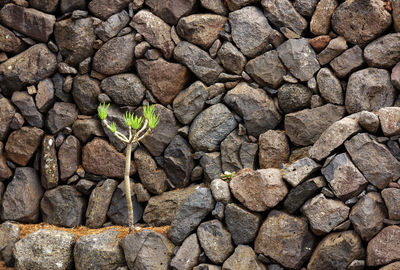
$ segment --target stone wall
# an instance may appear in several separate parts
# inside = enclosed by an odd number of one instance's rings
[[[167,0],[163,1],[151,0],[0,0],[0,197],[1,207],[0,250],[4,261],[18,269],[54,269],[51,263],[60,264],[57,269],[102,269],[167,269],[168,265],[175,269],[274,269],[399,269],[400,259],[400,62],[400,1],[366,0]],[[74,236],[56,231],[40,231],[18,242],[18,229],[10,222],[31,223],[44,222],[65,227],[86,226],[96,228],[113,224],[127,225],[127,215],[123,189],[124,146],[98,121],[96,109],[100,102],[110,102],[109,117],[124,132],[123,112],[129,111],[141,114],[142,105],[154,103],[161,123],[132,153],[131,185],[134,192],[135,222],[152,226],[171,225],[167,237],[148,231],[129,236],[119,243],[113,231],[73,242]],[[219,179],[224,171],[237,172],[229,182]]]

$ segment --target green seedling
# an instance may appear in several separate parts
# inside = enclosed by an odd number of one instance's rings
[[[224,173],[220,175],[221,179],[227,182],[230,182],[235,175],[235,172],[233,172],[225,171]]]
[[[143,117],[139,117],[130,112],[126,112],[123,117],[126,125],[128,128],[128,137],[118,131],[115,123],[114,122],[110,124],[107,120],[107,111],[110,105],[103,103],[98,106],[98,115],[103,124],[122,142],[126,143],[125,158],[125,163],[124,180],[126,201],[128,206],[129,228],[130,234],[134,228],[134,218],[133,207],[131,197],[131,193],[129,175],[130,171],[132,145],[137,144],[144,138],[151,133],[151,131],[159,124],[159,115],[155,113],[155,109],[154,105],[148,105],[143,107]]]

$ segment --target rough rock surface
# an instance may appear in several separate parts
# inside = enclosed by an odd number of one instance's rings
[[[267,268],[258,260],[254,251],[250,246],[244,245],[238,245],[236,248],[234,253],[226,260],[222,266],[222,269],[227,270],[231,270],[235,269],[240,270],[264,270]]]
[[[282,131],[270,130],[261,134],[259,137],[259,158],[260,168],[264,169],[267,168],[281,168],[282,164],[286,163],[289,159],[290,151],[289,142],[284,132]]]
[[[199,257],[201,253],[201,248],[196,234],[193,234],[188,237],[187,237],[170,263],[171,267],[178,269],[187,270],[194,269],[192,268],[198,264]]]
[[[231,234],[233,240],[236,245],[244,244],[248,244],[252,242],[255,238],[257,234],[261,221],[260,215],[253,213],[245,208],[234,203],[231,203],[225,206],[225,221],[228,230]]]
[[[169,24],[176,24],[181,17],[187,15],[191,13],[195,7],[196,1],[194,0],[177,0],[179,1],[173,0],[162,1],[154,0],[145,0],[146,5],[148,5],[154,13],[162,18],[166,22]]]
[[[101,89],[108,95],[109,95],[113,102],[120,105],[136,106],[140,104],[145,94],[146,88],[138,77],[134,74],[128,73],[120,74],[108,77],[101,81]]]
[[[394,261],[399,260],[400,234],[400,227],[395,225],[386,227],[381,231],[368,243],[367,252],[367,266],[375,266],[384,265]]]
[[[5,262],[7,266],[12,266],[14,263],[13,249],[15,245],[15,243],[19,240],[20,230],[19,226],[10,222],[6,221],[0,225],[0,256]]]
[[[312,176],[316,171],[320,169],[321,166],[309,157],[305,157],[300,159],[299,159],[292,163],[286,164],[283,167],[283,177],[288,183],[294,187],[295,187],[305,180]]]
[[[385,203],[388,213],[389,218],[393,220],[400,220],[400,206],[399,202],[400,198],[400,189],[392,188],[388,188],[383,190],[382,190],[381,194]]]

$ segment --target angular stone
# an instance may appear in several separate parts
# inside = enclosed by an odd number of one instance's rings
[[[53,135],[60,131],[64,128],[72,125],[78,116],[78,111],[75,104],[63,102],[56,102],[53,107],[49,111],[45,123],[46,127],[47,127]]]
[[[97,17],[104,21],[105,20],[113,14],[117,13],[126,8],[127,8],[130,2],[129,0],[115,0],[110,2],[109,0],[91,0],[88,6],[90,12],[92,13]]]
[[[123,226],[129,226],[129,217],[127,204],[126,200],[125,183],[121,182],[117,187],[114,192],[107,212],[107,216],[113,224]],[[143,208],[138,202],[135,195],[131,191],[131,199],[132,203],[134,220],[133,219],[134,224],[141,220],[143,215]],[[133,190],[134,184],[131,180],[130,185],[130,189]]]
[[[400,60],[400,50],[398,45],[400,41],[400,33],[392,33],[381,37],[375,40],[367,45],[364,50],[364,56],[367,62],[370,67],[383,68],[391,68],[397,64]]]
[[[212,220],[200,224],[197,230],[197,234],[200,244],[206,255],[213,263],[217,264],[221,264],[227,259],[234,249],[230,233],[224,228],[222,223],[218,220]]]
[[[288,194],[288,190],[282,178],[280,170],[273,168],[268,169],[260,169],[255,171],[251,169],[243,169],[236,174],[229,183],[231,191],[235,198],[239,200],[244,206],[253,211],[262,212],[275,206]]]
[[[375,113],[367,111],[363,111],[360,113],[359,124],[360,126],[366,130],[371,133],[377,133],[379,129],[380,125],[379,117]]]
[[[92,64],[92,68],[96,71],[102,74],[108,75],[112,75],[120,73],[128,72],[131,68],[133,64],[134,60],[134,48],[136,44],[133,34],[129,34],[121,37],[116,37],[111,39],[105,43],[101,47],[95,54],[93,58]]]
[[[0,140],[3,141],[6,139],[10,130],[10,125],[14,116],[17,112],[17,111],[10,101],[6,98],[2,96],[0,98]]]
[[[102,139],[98,138],[94,138],[91,142],[87,143],[83,148],[82,153],[82,165],[86,172],[107,177],[123,179],[124,178],[125,158],[123,154],[118,152],[113,146],[106,141]],[[136,171],[136,165],[132,160],[130,168],[130,176],[134,175]]]
[[[313,14],[312,17],[310,24],[310,31],[315,35],[324,35],[329,33],[331,17],[335,10],[338,5],[338,4],[337,0],[323,0],[319,1]]]
[[[60,178],[63,182],[70,177],[75,173],[78,168],[80,164],[81,154],[81,145],[78,139],[72,135],[70,135],[65,139],[63,143],[60,147],[58,153],[58,158],[60,173]]]
[[[84,143],[88,141],[93,136],[97,136],[101,137],[105,136],[104,132],[101,125],[101,122],[96,119],[88,117],[88,118],[78,119],[72,124],[73,133],[80,141]]]
[[[95,31],[96,35],[103,41],[105,42],[107,41],[118,34],[128,23],[130,19],[128,12],[127,13],[124,9],[122,11],[111,16],[105,21],[96,26]]]
[[[373,266],[384,265],[394,261],[400,260],[400,227],[395,225],[386,227],[382,230],[368,243],[367,252],[367,266]]]
[[[353,72],[362,66],[364,62],[363,53],[362,49],[357,45],[356,45],[342,53],[342,54],[335,58],[330,62],[330,66],[331,66],[335,73],[339,78],[343,78],[347,76],[349,74]]]
[[[128,265],[129,269],[156,269],[165,270],[169,269],[169,264],[172,257],[174,246],[166,237],[159,233],[148,230],[144,230],[134,234],[130,234],[122,239],[120,243],[125,255],[125,260]]]
[[[266,267],[258,260],[254,251],[250,246],[244,245],[240,245],[236,247],[235,251],[224,263],[222,267],[222,269],[227,270],[266,270]]]
[[[136,13],[132,20],[130,24],[136,31],[144,37],[146,41],[154,47],[161,50],[165,58],[170,59],[173,53],[174,47],[175,47],[170,35],[170,26],[161,19],[149,11],[147,10],[141,10]]]
[[[321,52],[328,44],[331,40],[331,37],[328,35],[322,35],[308,40],[309,43],[313,49],[317,52]]]
[[[332,26],[335,32],[345,37],[350,42],[357,45],[363,45],[376,38],[384,32],[391,24],[392,20],[389,12],[387,11],[379,0],[370,1],[366,2],[362,0],[342,3],[336,10],[332,17]]]
[[[0,12],[0,17],[3,24],[31,38],[40,42],[47,42],[50,36],[53,32],[53,27],[56,19],[53,15],[47,14],[32,8],[27,8],[17,5],[12,4],[8,4],[3,7]]]
[[[282,164],[287,162],[290,154],[290,149],[288,139],[283,131],[270,130],[260,135],[259,140],[259,160],[260,168],[264,169],[267,168],[281,168]]]
[[[58,47],[60,51],[61,55],[65,57],[65,62],[71,65],[77,65],[88,57],[92,55],[94,51],[93,47],[96,37],[94,31],[93,18],[83,18],[76,20],[68,19],[59,21],[55,24],[54,33],[55,39]]]
[[[17,167],[15,170],[14,176],[10,183],[8,184],[2,200],[2,207],[1,220],[10,220],[27,223],[34,223],[39,221],[39,204],[44,191],[40,184],[40,180],[34,169],[29,167]]]
[[[340,36],[336,38],[331,40],[328,45],[322,52],[317,55],[317,60],[319,61],[320,65],[325,65],[348,48],[346,41],[343,37]]]
[[[394,87],[398,90],[400,89],[400,62],[395,65],[395,66],[392,70],[391,76],[391,80]]]
[[[260,88],[253,88],[247,83],[244,82],[240,83],[226,94],[223,101],[243,118],[248,134],[257,137],[267,130],[275,128],[279,123],[281,119],[281,116],[276,107],[272,99]]]
[[[185,270],[191,270],[195,266],[198,264],[199,257],[201,253],[201,248],[196,234],[193,234],[188,237],[185,240],[182,244],[175,256],[171,261],[170,266],[176,269]]]
[[[231,202],[232,200],[228,182],[224,181],[220,179],[215,179],[211,182],[210,187],[211,191],[214,198],[217,202],[221,202],[225,205]]]
[[[126,264],[123,251],[119,244],[118,231],[111,229],[97,234],[82,236],[76,242],[73,253],[76,270],[83,270],[88,268],[110,270],[115,269],[119,266],[123,266]]]
[[[97,186],[91,193],[88,203],[88,205],[85,216],[86,216],[85,226],[92,228],[100,228],[105,222],[108,209],[114,192],[118,184],[117,180],[108,179],[103,182],[100,182]]]
[[[3,76],[0,78],[0,82],[4,91],[9,91],[8,93],[16,90],[20,90],[27,85],[34,85],[54,73],[56,69],[56,56],[50,51],[46,45],[41,43],[34,45],[28,49],[0,64],[0,72]]]
[[[262,225],[255,241],[254,247],[255,253],[260,253],[271,258],[286,268],[299,269],[308,259],[311,255],[314,244],[314,238],[309,230],[306,218],[292,216],[276,210],[272,210]]]
[[[170,225],[177,211],[181,206],[188,196],[190,196],[195,190],[199,186],[193,185],[186,188],[165,192],[160,195],[152,196],[148,202],[144,211],[143,220],[148,224],[152,226],[163,226]]]
[[[40,112],[45,113],[46,113],[53,103],[55,98],[55,91],[53,83],[50,78],[47,78],[39,82],[38,87],[37,93],[35,97],[35,100],[37,108]]]
[[[315,9],[317,5],[318,1],[319,0],[295,0],[294,5],[295,9],[303,16],[310,17],[312,16]]]
[[[33,8],[38,9],[47,13],[53,13],[56,11],[59,0],[50,0],[46,1],[36,0],[31,0],[29,3]]]
[[[24,46],[20,39],[11,31],[5,27],[4,26],[0,26],[0,50],[11,53],[17,53],[23,50]]]
[[[307,266],[307,269],[312,270],[325,269],[326,267],[330,267],[327,269],[345,269],[352,261],[356,259],[360,259],[364,258],[365,252],[360,237],[353,231],[346,231],[344,232],[332,233],[326,236],[318,245],[314,251]]]
[[[324,166],[321,171],[328,183],[331,189],[337,198],[344,201],[356,196],[365,188],[368,183],[367,181],[351,160],[349,155],[346,153],[342,153],[337,155]]]
[[[305,202],[310,198],[316,195],[320,189],[326,185],[323,176],[319,176],[308,180],[291,189],[289,193],[284,201],[284,206],[288,212],[292,214],[298,210],[303,204]]]
[[[124,74],[120,74],[108,77],[101,81],[101,88],[117,105],[135,106],[139,105],[143,100],[146,89],[140,79],[134,74],[128,73]]]
[[[223,16],[227,15],[228,11],[228,10],[223,1],[221,0],[200,0],[201,6],[210,11],[219,15],[223,15]]]
[[[17,91],[15,92],[14,92],[11,99],[15,106],[17,106],[26,121],[32,126],[34,126],[38,128],[42,128],[44,123],[43,115],[38,111],[34,101],[32,97],[26,92],[21,92]]]
[[[320,66],[317,60],[315,53],[309,44],[307,39],[302,38],[300,39],[290,39],[286,41],[277,48],[278,53],[279,57],[283,63],[295,77],[302,81],[307,81],[311,79],[314,75],[320,68]]]
[[[208,53],[196,46],[192,44],[185,41],[181,41],[175,48],[174,53],[174,58],[179,62],[183,64],[189,68],[200,80],[209,85],[215,83],[218,79],[218,75],[224,70],[215,60],[210,57]]]
[[[386,146],[375,141],[370,138],[367,133],[362,133],[355,136],[351,139],[345,142],[345,146],[347,151],[350,155],[354,163],[368,181],[377,187],[381,189],[385,188],[390,182],[400,178],[400,163],[390,152]],[[374,158],[370,159],[372,155]]]
[[[352,208],[350,214],[349,219],[354,227],[355,231],[359,234],[362,239],[367,242],[373,238],[383,227],[383,221],[386,215],[386,210],[382,199],[378,192],[370,192],[362,197]]]
[[[17,242],[14,249],[15,265],[16,269],[52,269],[56,268],[62,270],[72,269],[73,265],[73,259],[72,255],[74,247],[74,241],[75,235],[71,233],[59,230],[40,229]]]
[[[87,204],[87,200],[84,195],[75,189],[75,187],[67,185],[61,185],[51,190],[47,190],[44,194],[40,204],[41,213],[43,217],[43,221],[49,224],[66,227],[76,227],[83,224]]]
[[[258,8],[254,6],[248,6],[250,7],[245,7],[230,13],[229,14],[229,22],[231,26],[232,30],[232,38],[236,45],[245,56],[250,57],[254,57],[266,51],[268,44],[269,44],[268,39],[270,32],[271,34],[272,29],[262,11]],[[253,33],[250,36],[249,33]]]
[[[208,108],[199,114],[193,121],[190,128],[189,135],[189,141],[193,148],[198,151],[205,151],[210,152],[218,149],[220,142],[238,125],[232,114],[226,106],[220,103],[219,103]]]
[[[389,188],[382,190],[381,194],[385,203],[388,213],[389,218],[393,220],[400,220],[400,189],[394,188]]]
[[[72,93],[73,98],[80,111],[84,114],[88,115],[92,115],[96,113],[98,105],[98,101],[97,97],[101,92],[100,88],[100,84],[98,80],[90,78],[88,75],[79,75],[74,78]]]
[[[207,89],[205,85],[199,81],[192,84],[187,88],[179,93],[173,101],[173,105],[174,113],[177,119],[183,124],[190,124],[195,117],[200,113],[205,105],[208,95]]]
[[[400,133],[400,108],[398,107],[388,107],[384,108],[380,108],[378,112],[380,123],[381,128],[384,135],[388,137],[391,136],[399,135]]]
[[[395,270],[399,268],[400,266],[400,262],[398,261],[399,262],[395,262],[387,265],[378,269],[382,270]]]
[[[144,59],[140,59],[136,61],[137,68],[139,77],[147,88],[151,90],[152,94],[164,105],[169,104],[187,84],[189,80],[190,74],[188,69],[184,66],[180,64],[168,62],[160,57],[159,59],[152,61]]]
[[[22,128],[11,133],[8,138],[5,148],[6,153],[8,159],[22,166],[26,166],[38,148],[44,135],[44,131],[40,129],[33,127],[22,127]]]
[[[13,173],[9,167],[8,168],[6,156],[4,152],[3,151],[4,146],[3,142],[0,141],[0,183],[1,181],[1,180],[5,180],[9,178],[13,175]],[[0,192],[0,204],[1,202],[1,198],[2,192]],[[2,190],[4,191],[4,185]]]
[[[343,105],[344,103],[344,96],[340,82],[330,70],[330,69],[326,68],[322,68],[318,73],[316,77],[317,82],[319,91],[322,97],[326,102],[338,105]]]
[[[275,89],[279,87],[283,82],[283,76],[287,73],[286,69],[280,60],[278,54],[276,50],[272,50],[265,53],[255,58],[250,60],[246,65],[245,69],[248,74],[261,86],[266,86],[271,87]]]
[[[205,269],[212,270],[221,270],[221,266],[214,265],[212,264],[207,264],[204,263],[200,264],[193,268],[193,270],[201,270]]]
[[[342,202],[337,200],[328,199],[327,200],[323,194],[319,194],[310,200],[306,202],[302,208],[302,211],[308,219],[310,223],[310,227],[314,234],[318,235],[322,235],[326,234],[330,232],[338,225],[347,219],[349,214],[350,208]]]
[[[160,194],[166,190],[167,186],[167,176],[165,172],[162,168],[158,168],[156,163],[150,154],[145,150],[139,147],[134,153],[134,160],[136,164],[139,176],[142,183],[148,191],[154,194]]]
[[[205,182],[210,182],[214,179],[215,179],[219,178],[223,171],[222,172],[222,167],[221,156],[220,152],[212,152],[210,153],[206,153],[201,157],[200,161],[200,165],[203,170],[203,174]]]
[[[239,75],[241,74],[246,63],[246,58],[232,43],[228,42],[224,42],[221,47],[218,51],[217,56],[218,54],[218,59],[220,60],[222,65],[226,71]]]
[[[165,1],[151,0],[145,0],[145,4],[150,7],[153,13],[159,16],[167,23],[175,26],[180,18],[189,14],[194,10],[196,2],[195,0],[169,0]]]
[[[0,256],[7,266],[13,266],[14,264],[13,249],[15,245],[15,243],[19,240],[20,230],[19,226],[10,222],[5,222],[1,224],[0,225]]]
[[[228,230],[231,234],[233,240],[236,245],[244,244],[248,244],[252,242],[255,238],[257,234],[261,221],[261,216],[257,214],[253,213],[242,207],[234,203],[231,203],[225,206],[225,221]]]
[[[279,106],[283,111],[286,114],[297,111],[309,107],[310,105],[312,95],[312,91],[308,88],[301,84],[286,83],[278,89],[278,98]]]
[[[171,227],[168,232],[168,237],[173,243],[177,244],[181,244],[186,237],[196,228],[207,215],[209,213],[214,209],[215,203],[210,190],[207,188],[199,188],[186,198],[182,205],[178,209],[171,224]]]
[[[41,182],[42,186],[46,189],[52,189],[58,185],[59,177],[58,162],[56,150],[55,140],[53,136],[49,135],[45,135],[42,141],[41,156]]]
[[[220,146],[221,150],[221,154],[222,170],[231,172],[238,171],[243,168],[241,161],[240,154],[240,150],[242,145],[245,140],[243,136],[238,135],[236,130],[234,130],[221,142]]]
[[[176,187],[181,188],[189,185],[191,173],[194,167],[193,150],[187,141],[179,135],[177,135],[165,150],[164,153],[165,171],[169,179]]]
[[[307,109],[293,113],[287,114],[285,117],[285,129],[286,135],[290,138],[291,142],[297,145],[305,146],[310,145],[316,142],[320,136],[330,125],[339,120],[345,115],[345,108],[341,106],[338,106],[330,104],[326,104],[326,105],[312,109]]]
[[[306,20],[298,13],[289,0],[262,0],[261,3],[265,11],[265,15],[272,24],[278,28],[285,27],[290,29],[300,35],[307,28],[308,24]]]
[[[227,20],[227,18],[223,16],[212,14],[194,14],[189,16],[181,18],[178,23],[176,27],[177,33],[184,39],[191,43],[199,46],[204,49],[209,49],[214,42],[219,36],[219,33],[223,27]],[[199,27],[200,24],[203,27]]]

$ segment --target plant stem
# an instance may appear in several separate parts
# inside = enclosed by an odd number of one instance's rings
[[[126,149],[125,166],[124,182],[125,186],[125,193],[128,210],[129,222],[129,233],[132,233],[134,226],[134,218],[133,207],[131,198],[130,179],[129,179],[131,160],[131,156],[132,142],[128,142]]]

